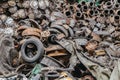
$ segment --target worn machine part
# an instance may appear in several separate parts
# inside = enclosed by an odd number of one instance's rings
[[[87,75],[83,77],[82,80],[95,80],[91,75]]]
[[[95,14],[94,10],[90,10],[88,14],[91,16],[94,16]]]
[[[82,13],[81,12],[77,12],[76,15],[77,20],[78,19],[82,18]]]
[[[58,30],[53,28],[51,28],[47,30],[52,34],[53,32],[53,34],[62,33]]]
[[[113,8],[118,9],[120,7],[119,4],[119,3],[114,5],[116,6]]]
[[[44,48],[43,45],[39,39],[35,38],[30,38],[28,39],[22,44],[21,49],[21,55],[23,59],[27,62],[34,62],[42,57],[44,52]],[[35,54],[32,54],[32,52],[28,52],[30,53],[29,56],[27,51],[26,53],[26,50],[29,44],[32,44],[36,47],[37,51]],[[32,55],[30,58],[31,53]],[[35,48],[30,48],[33,49]],[[33,47],[33,46],[32,45],[32,47]]]
[[[79,4],[84,5],[86,5],[86,3],[87,2],[83,1]]]
[[[115,22],[118,22],[120,18],[120,16],[119,15],[115,15],[114,18]]]
[[[45,56],[41,61],[40,63],[46,66],[51,67],[51,66],[56,67],[62,67],[60,66],[65,67],[62,63],[55,59],[51,57]]]
[[[68,33],[66,29],[62,26],[52,26],[52,28],[56,29],[64,33],[66,37],[68,37]]]
[[[93,51],[97,48],[98,44],[97,41],[96,41],[92,40],[94,41],[89,41],[86,45],[86,49],[89,51]]]
[[[81,7],[81,4],[77,4],[77,6],[80,10]]]
[[[67,17],[70,17],[72,13],[70,12],[72,11],[66,11],[65,14]]]
[[[22,36],[33,36],[40,37],[41,31],[40,29],[34,28],[29,28],[25,29],[22,33]]]
[[[24,19],[27,21],[31,22],[31,24],[33,24],[35,28],[41,29],[42,30],[41,26],[38,24],[38,22],[33,19]]]
[[[87,5],[83,5],[85,6],[82,6],[82,11],[86,12],[88,10],[88,6]]]
[[[95,4],[93,3],[95,2],[90,2],[89,5],[90,8],[93,8]]]
[[[64,49],[59,45],[52,45],[46,48],[45,49],[46,52],[55,51],[55,50],[59,50]]]
[[[50,71],[48,70],[55,71],[68,71],[69,72],[73,71],[73,68],[63,68],[51,66],[49,67],[44,67],[40,70],[43,71]]]
[[[120,30],[119,26],[120,20],[120,9],[119,11],[120,5],[119,6],[120,2],[119,0],[109,0],[111,1],[103,0],[88,0],[84,1],[78,0],[37,0],[32,1],[28,0],[24,1],[25,0],[0,0],[1,4],[0,5],[0,26],[1,24],[0,34],[4,33],[7,34],[14,34],[16,35],[12,37],[15,39],[15,46],[12,47],[12,49],[16,48],[19,52],[19,58],[14,50],[10,51],[10,55],[7,51],[8,51],[10,43],[9,40],[3,40],[3,42],[0,42],[1,43],[0,49],[1,51],[0,56],[1,54],[1,58],[0,74],[4,74],[3,77],[7,77],[8,79],[14,79],[9,76],[8,77],[3,73],[9,73],[9,69],[10,70],[14,72],[15,69],[11,67],[13,66],[15,67],[21,64],[26,64],[23,59],[19,62],[17,59],[22,58],[21,56],[21,52],[20,48],[29,38],[34,36],[36,39],[36,37],[40,39],[46,48],[44,54],[45,52],[45,55],[52,57],[42,62],[45,64],[43,67],[48,66],[50,68],[52,63],[62,69],[56,70],[59,72],[63,72],[66,67],[74,67],[75,70],[67,70],[71,73],[69,74],[75,76],[73,77],[79,79],[77,78],[83,79],[80,77],[84,77],[84,79],[90,79],[89,72],[91,73],[98,79],[104,79],[103,77],[107,76],[108,78],[104,80],[111,80],[110,77],[113,77],[111,74],[119,72],[118,70],[114,72],[113,68],[117,69],[115,68],[116,64],[120,56],[119,51],[120,53]],[[37,56],[37,47],[34,47],[34,42],[33,45],[28,44],[27,47],[28,47],[25,52],[30,55],[25,55],[29,57],[29,58],[34,56],[36,54]],[[18,73],[27,74],[24,76],[30,77],[31,69],[31,65],[24,69],[25,66],[18,71]],[[87,64],[86,68],[88,67],[92,68],[93,69],[94,67],[94,71],[93,70],[91,71],[87,71],[90,69],[85,69],[88,70],[84,72],[87,73],[84,75],[82,71],[81,66],[77,68],[76,67],[76,62],[77,64]],[[70,78],[71,77],[64,75],[66,76],[62,76],[59,80],[75,80]],[[39,61],[37,60],[33,62],[27,64],[31,64],[34,66],[39,62],[41,58],[39,58]],[[42,73],[38,74],[36,69],[37,78],[34,78],[35,80],[40,78]],[[97,44],[93,43],[88,43],[93,40],[97,42]],[[77,77],[72,71],[75,71],[78,75]],[[52,26],[56,27],[56,26],[62,26],[58,28],[53,28]],[[47,71],[52,73],[52,69],[49,69]],[[92,67],[89,65],[93,63],[95,63]],[[9,58],[6,64],[6,58],[7,57]],[[107,72],[103,69],[108,69],[109,72]],[[12,61],[14,65],[9,65]],[[115,78],[119,77],[115,74]],[[54,46],[51,49],[50,46]],[[9,54],[6,56],[6,52]],[[53,78],[50,78],[50,80],[53,80]],[[78,58],[79,59],[78,63],[77,62]],[[38,44],[40,47],[39,43],[35,43]],[[17,31],[13,32],[17,29]],[[59,45],[59,47],[57,46],[55,45]],[[104,70],[103,72],[102,74],[102,70]],[[100,74],[98,73],[100,70]],[[29,73],[26,72],[30,71]],[[89,54],[92,53],[92,55]],[[104,76],[101,75],[104,74]],[[34,20],[29,20],[32,19]]]
[[[73,44],[70,44],[73,42],[69,41],[68,41],[64,39],[63,39],[59,41],[56,40],[57,43],[67,50],[70,54],[74,54]]]
[[[112,8],[113,3],[111,1],[108,1],[104,4],[108,7],[106,8]]]
[[[56,71],[49,71],[44,74],[46,77],[52,78],[56,78],[60,76],[60,74]]]
[[[69,36],[69,37],[73,37],[74,35],[74,33],[71,27],[68,28]]]
[[[116,12],[117,13],[115,14],[120,16],[120,10],[117,10]]]

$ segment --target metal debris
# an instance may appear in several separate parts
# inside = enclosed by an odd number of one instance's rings
[[[62,0],[0,0],[0,65],[0,80],[119,80],[120,74],[119,68],[120,46],[120,5],[120,0]]]

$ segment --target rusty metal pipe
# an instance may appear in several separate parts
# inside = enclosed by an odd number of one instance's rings
[[[120,18],[120,16],[119,15],[115,15],[114,17],[114,21],[117,22],[119,22]]]
[[[102,10],[102,9],[101,5],[98,5],[97,8],[98,10]]]
[[[90,10],[89,13],[90,16],[93,16],[95,14],[94,10]]]
[[[87,5],[83,5],[85,6],[82,6],[82,11],[86,12],[88,10],[88,6]]]
[[[82,0],[81,5],[85,5],[86,3],[87,2],[83,1]]]
[[[111,8],[113,3],[111,1],[107,1],[109,2],[105,2],[107,3],[105,5],[108,7],[106,8]]]
[[[70,10],[74,10],[74,8],[71,4],[70,9]]]
[[[90,2],[89,5],[90,7],[94,7],[94,3],[92,2]]]
[[[112,9],[110,10],[109,11],[110,14],[114,14],[114,12]]]
[[[81,4],[79,4],[76,6],[80,9],[82,7]]]
[[[119,4],[115,4],[115,7],[113,8],[118,9],[120,6]]]
[[[98,15],[99,13],[99,11],[97,9],[95,12],[95,15]]]
[[[82,13],[81,12],[77,12],[76,14],[76,18],[81,18],[82,17]]]
[[[100,17],[105,17],[105,15],[104,14],[100,14]]]
[[[65,14],[68,18],[69,17],[71,16],[71,11],[66,11]]]
[[[120,3],[120,0],[117,0],[118,3]]]
[[[117,16],[118,14],[120,17],[120,10],[118,10],[117,12]]]
[[[104,14],[107,15],[109,14],[109,10],[107,8],[105,11],[104,9]]]

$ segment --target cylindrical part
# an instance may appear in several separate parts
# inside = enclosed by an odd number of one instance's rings
[[[86,3],[87,2],[83,1],[82,0],[81,5],[85,5]]]
[[[111,14],[114,14],[114,11],[113,10],[109,10],[110,15]]]
[[[94,7],[94,3],[92,2],[90,2],[89,5],[90,7]]]
[[[115,4],[115,7],[114,8],[118,9],[120,7],[119,4]]]
[[[105,15],[104,14],[100,14],[100,17],[105,17]]]
[[[120,3],[120,0],[117,0],[118,3]]]
[[[101,6],[99,4],[97,7],[98,10],[101,10]]]
[[[99,13],[98,9],[97,11],[96,9],[95,14],[98,15]]]
[[[120,17],[120,10],[117,10],[117,15],[119,15]]]
[[[114,18],[115,22],[119,22],[120,18],[120,16],[119,15],[115,15]]]
[[[94,10],[90,10],[89,13],[90,16],[93,16],[94,14]]]
[[[70,11],[66,11],[65,14],[68,18],[69,17],[71,16],[71,12]]]
[[[88,8],[87,5],[84,5],[82,8],[83,11],[87,11]]]
[[[77,7],[80,8],[81,8],[81,4],[78,4]]]
[[[82,17],[82,13],[81,12],[77,12],[76,15],[76,17],[81,18]]]
[[[109,10],[107,8],[105,11],[104,9],[104,14],[107,15],[109,14]]]
[[[111,8],[113,3],[110,2],[112,1],[110,1],[106,2],[106,4],[107,8]]]
[[[71,4],[70,9],[70,10],[74,10],[74,8]]]

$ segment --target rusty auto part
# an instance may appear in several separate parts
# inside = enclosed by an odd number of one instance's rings
[[[46,66],[51,67],[62,67],[60,66],[65,67],[62,63],[55,59],[51,57],[45,56],[41,61],[40,63]]]
[[[97,47],[98,44],[97,41],[91,41],[86,44],[86,49],[89,51],[94,51]]]
[[[65,14],[67,17],[70,17],[72,13],[70,11],[66,11]]]
[[[35,36],[40,37],[41,30],[34,28],[29,28],[25,29],[22,33],[22,36]]]
[[[68,33],[66,29],[62,26],[56,25],[57,26],[52,26],[52,28],[54,28],[64,33],[66,37],[68,37]]]
[[[95,80],[91,75],[87,75],[83,77],[82,80]]]
[[[119,55],[120,47],[120,30],[119,25],[120,21],[120,12],[119,7],[120,0],[108,0],[110,1],[104,0],[8,0],[0,0],[0,11],[0,65],[0,74],[16,72],[19,75],[18,78],[23,76],[31,80],[35,80],[39,79],[44,78],[44,72],[45,74],[50,76],[46,76],[45,78],[49,80],[62,80],[66,79],[71,80],[83,79],[92,79],[92,75],[98,80],[100,79],[111,80],[110,78],[113,77],[117,78],[118,77],[117,73],[119,70],[114,71],[114,67],[117,70],[116,65],[119,69],[119,61],[120,53]],[[3,39],[5,35],[12,36],[14,44],[10,47],[7,47],[12,44],[10,44],[9,37],[7,41]],[[23,56],[23,49],[26,55],[25,58],[31,58],[26,60],[22,58]],[[39,54],[34,60],[31,60],[38,52]],[[32,68],[37,66],[37,64],[41,65],[36,69],[32,70]],[[63,74],[58,76],[55,74],[63,72]],[[28,48],[24,48],[23,46],[25,43]],[[30,40],[32,44],[26,44]],[[42,49],[44,52],[38,51]],[[114,72],[115,72],[115,76],[112,76]],[[38,50],[37,47],[42,48]],[[54,66],[54,69],[50,68]],[[71,70],[67,68],[73,68]],[[34,44],[38,45],[35,47]],[[67,71],[69,74],[66,75]],[[53,79],[52,76],[55,76]],[[39,56],[40,54],[41,52],[41,56]],[[68,76],[71,75],[72,77]]]

